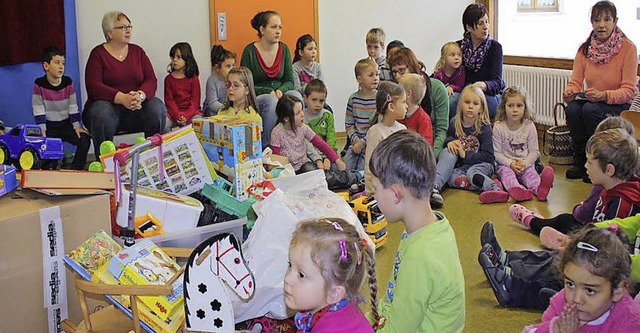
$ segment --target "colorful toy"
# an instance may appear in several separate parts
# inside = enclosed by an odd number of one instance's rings
[[[64,156],[62,144],[62,140],[57,138],[47,138],[43,136],[42,129],[37,125],[28,125],[18,124],[6,132],[8,133],[0,136],[0,164],[14,164],[17,168],[26,170],[39,169],[44,166],[47,168],[58,169]]]
[[[365,228],[365,232],[369,235],[376,246],[377,249],[387,242],[387,226],[388,224],[384,216],[379,208],[375,199],[364,196],[360,196],[348,203],[352,207],[358,218]]]
[[[165,234],[162,228],[162,222],[156,218],[153,214],[147,212],[147,214],[134,218],[134,223],[136,234],[142,237],[148,237]]]

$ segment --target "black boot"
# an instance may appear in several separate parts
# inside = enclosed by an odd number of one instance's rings
[[[574,146],[574,164],[571,168],[566,171],[566,179],[582,179],[587,177],[585,165],[586,161],[585,144],[578,144]]]

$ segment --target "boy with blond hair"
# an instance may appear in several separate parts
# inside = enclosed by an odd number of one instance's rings
[[[402,130],[392,134],[381,142],[375,149],[369,162],[375,198],[378,205],[389,223],[402,222],[407,232],[403,235],[397,250],[393,273],[386,292],[379,306],[380,314],[384,318],[384,327],[378,328],[377,333],[400,332],[463,332],[465,318],[464,277],[459,258],[455,234],[448,220],[442,213],[433,211],[430,205],[430,195],[435,179],[436,164],[434,151],[423,137],[411,130]]]
[[[367,32],[366,37],[366,46],[368,55],[371,59],[375,61],[379,68],[380,80],[385,81],[393,81],[393,77],[389,66],[386,61],[385,52],[385,41],[386,37],[385,33],[382,28],[372,28]]]
[[[376,112],[376,95],[379,79],[378,65],[370,58],[364,58],[357,62],[354,69],[356,79],[359,85],[359,90],[350,96],[347,105],[345,117],[345,129],[347,133],[347,144],[342,154],[348,170],[356,170],[360,171],[364,170],[364,164],[366,145],[366,135],[370,126],[371,120]]]
[[[407,103],[408,107],[405,119],[398,120],[399,123],[404,124],[407,128],[415,131],[427,140],[433,148],[433,130],[430,116],[423,109],[420,104],[426,92],[426,82],[423,76],[413,73],[403,75],[398,82],[405,89],[407,96]]]

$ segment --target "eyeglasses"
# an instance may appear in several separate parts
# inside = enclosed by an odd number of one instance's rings
[[[406,67],[399,68],[395,70],[391,70],[392,75],[400,74],[401,75],[405,74],[408,69],[408,67],[404,66]]]
[[[116,29],[118,29],[124,32],[125,31],[131,31],[133,27],[132,25],[123,25],[121,26],[113,27],[114,31]]]
[[[227,82],[226,85],[227,88],[230,89],[235,90],[241,88],[246,87],[246,85],[239,84],[237,83]]]

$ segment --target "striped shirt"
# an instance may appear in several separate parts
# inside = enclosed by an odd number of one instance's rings
[[[71,77],[63,76],[61,82],[58,86],[53,86],[47,79],[46,75],[35,80],[33,88],[32,105],[36,124],[40,125],[45,132],[46,130],[46,123],[58,123],[71,122],[74,128],[79,128],[81,118],[77,102],[77,99]]]
[[[360,92],[354,92],[349,98],[346,110],[345,119],[345,128],[347,132],[347,136],[353,141],[354,135],[364,140],[366,137],[367,132],[370,127],[371,120],[376,112],[376,102],[375,95],[370,98],[365,98],[360,95]]]

